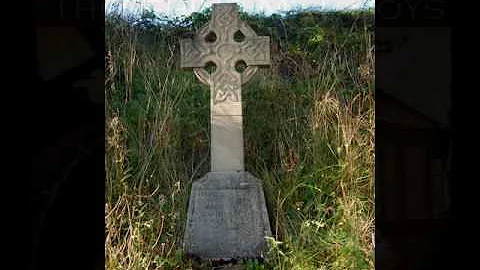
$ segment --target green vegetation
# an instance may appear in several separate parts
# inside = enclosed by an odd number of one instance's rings
[[[374,226],[374,94],[373,11],[334,12],[312,11],[298,11],[280,15],[268,16],[241,14],[258,34],[270,36],[272,65],[256,74],[250,83],[243,87],[246,169],[264,181],[264,187],[273,235],[269,241],[271,246],[264,262],[246,261],[244,269],[374,269],[373,230]],[[106,269],[181,269],[202,268],[183,255],[181,247],[191,183],[209,171],[209,88],[196,80],[193,72],[179,69],[179,39],[186,37],[209,19],[210,10],[185,18],[169,19],[160,24],[152,23],[158,17],[152,12],[145,12],[139,17],[124,18],[114,11],[106,17],[106,138]]]

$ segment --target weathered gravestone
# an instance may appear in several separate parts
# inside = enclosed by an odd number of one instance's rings
[[[209,259],[260,258],[266,247],[265,236],[271,235],[270,228],[261,181],[244,170],[241,85],[249,81],[256,72],[259,65],[270,65],[269,37],[257,36],[249,26],[238,18],[238,9],[236,4],[213,4],[212,20],[201,28],[192,39],[181,40],[181,67],[193,68],[195,74],[200,81],[210,86],[211,94],[211,171],[202,178],[194,181],[190,197],[184,242],[186,254],[204,259]],[[215,64],[216,70],[210,74],[204,67]],[[240,63],[247,67],[241,72],[237,71]]]

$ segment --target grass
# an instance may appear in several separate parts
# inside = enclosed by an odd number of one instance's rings
[[[305,56],[294,58],[298,66],[292,82],[280,72],[282,63],[293,55],[283,52],[272,52],[272,66],[257,73],[252,81],[243,87],[246,169],[264,181],[264,188],[273,234],[267,260],[263,263],[248,260],[244,264],[247,269],[374,269],[373,231],[374,227],[374,100],[373,94],[374,59],[370,37],[366,30],[359,46],[352,48],[339,41],[326,50],[312,64]],[[113,15],[106,20],[106,43],[108,54],[106,61],[106,174],[106,269],[190,269],[198,266],[184,255],[181,247],[191,183],[209,171],[209,88],[197,82],[192,72],[178,69],[178,47],[168,41],[180,38],[169,32],[154,35],[130,26]],[[150,41],[145,41],[146,34]]]

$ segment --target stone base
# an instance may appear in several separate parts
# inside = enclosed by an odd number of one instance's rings
[[[261,181],[248,172],[228,171],[230,172],[209,172],[202,178],[193,182],[188,211],[184,242],[184,249],[187,255],[202,259],[217,260],[227,260],[243,258],[262,258],[266,248],[266,241],[265,236],[271,236],[271,232],[262,185]]]

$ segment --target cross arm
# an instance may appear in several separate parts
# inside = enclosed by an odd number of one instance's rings
[[[181,68],[186,68],[203,67],[205,64],[205,59],[207,56],[204,49],[198,47],[199,43],[192,39],[182,39],[180,42],[181,63]]]
[[[252,66],[263,66],[270,65],[271,61],[270,60],[270,38],[265,36],[257,36],[253,37],[248,37],[242,42],[240,46],[241,50],[241,56],[247,65]]]

